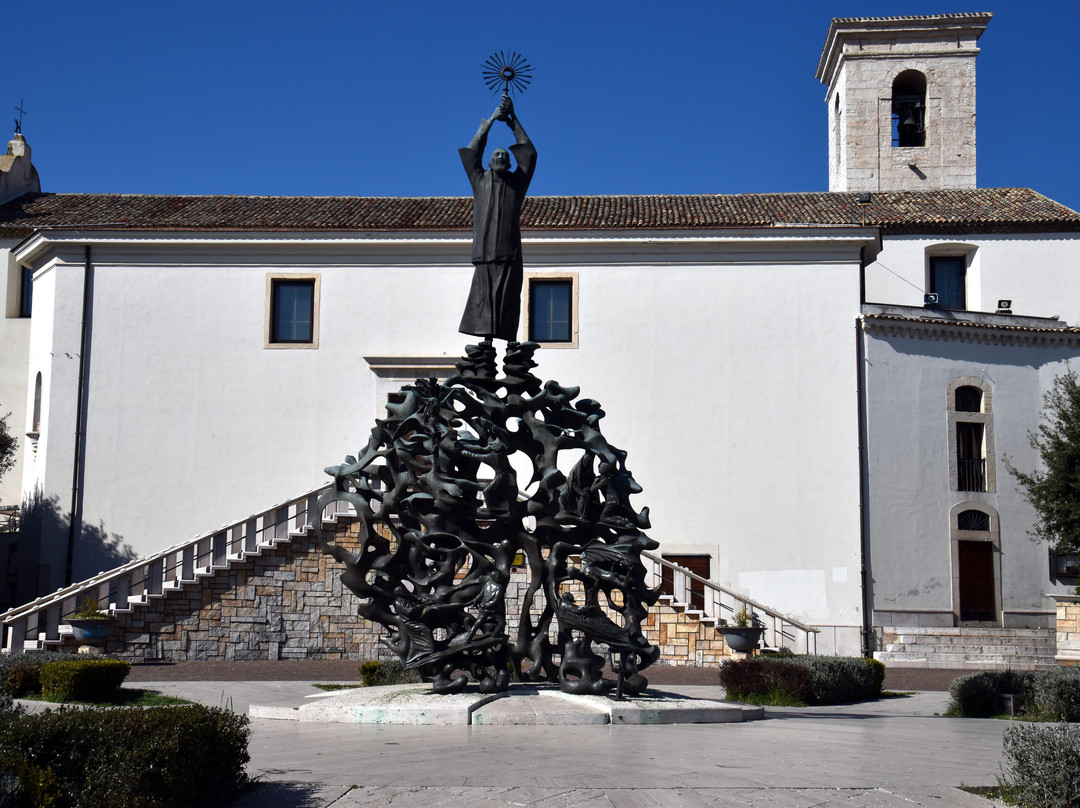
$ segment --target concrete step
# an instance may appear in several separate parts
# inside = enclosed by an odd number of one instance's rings
[[[884,628],[881,635],[882,649],[873,656],[886,664],[897,666],[930,667],[1039,669],[1053,666],[1056,649],[1056,635],[1052,629],[1027,629],[943,627],[939,628],[919,627]]]

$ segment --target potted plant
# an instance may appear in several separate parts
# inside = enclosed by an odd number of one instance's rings
[[[98,599],[87,593],[83,598],[82,607],[66,618],[67,624],[71,626],[74,638],[81,643],[87,645],[103,645],[115,618],[107,612],[101,610]]]
[[[733,651],[742,652],[750,652],[759,647],[765,630],[765,626],[757,624],[755,614],[744,605],[742,609],[732,616],[733,624],[727,624],[719,627],[720,632],[724,635],[725,644]]]

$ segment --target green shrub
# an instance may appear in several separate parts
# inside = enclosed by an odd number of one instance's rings
[[[805,669],[787,664],[789,657],[783,660],[771,661],[756,659],[727,660],[720,665],[720,680],[726,691],[727,698],[748,703],[778,706],[804,706],[811,703],[812,693],[809,673]]]
[[[363,662],[359,667],[361,678],[361,685],[364,687],[415,683],[421,681],[419,674],[415,671],[406,669],[402,661],[397,658],[385,661],[373,660]]]
[[[884,676],[884,664],[870,659],[847,657],[815,656],[770,656],[753,659],[725,661],[720,668],[721,683],[726,687],[729,698],[752,703],[795,706],[835,704],[880,697]]]
[[[1050,725],[1017,723],[1006,728],[1003,738],[1005,758],[999,778],[1003,798],[1010,803],[1027,808],[1080,808],[1080,727],[1065,723]]]
[[[87,654],[75,654],[59,652],[30,652],[26,653],[0,654],[0,689],[17,699],[27,694],[40,692],[39,674],[41,666],[48,662],[100,658]]]
[[[116,690],[128,675],[131,667],[130,663],[108,658],[93,658],[67,661],[50,662],[42,665],[40,675],[42,696],[47,700],[64,701],[72,700],[89,701],[101,700]]]
[[[247,718],[221,709],[193,705],[178,707],[154,707],[138,709],[68,708],[17,717],[0,717],[0,767],[15,775],[24,793],[43,795],[34,805],[46,805],[49,794],[58,798],[55,804],[80,808],[123,805],[127,808],[212,808],[230,803],[249,782],[243,768],[249,759],[247,748],[250,732]]]
[[[1031,691],[1034,675],[1028,671],[992,670],[973,673],[953,680],[949,689],[951,699],[947,714],[968,717],[989,717],[1000,713],[1001,696],[1005,694],[1021,694],[1027,696]]]
[[[1029,698],[1029,711],[1042,720],[1076,722],[1080,721],[1080,668],[1061,666],[1037,673],[1033,678]]]
[[[812,697],[810,703],[821,705],[846,703],[880,697],[884,677],[884,664],[868,658],[810,655],[792,657],[777,661],[783,664],[797,665],[806,669],[809,675]]]

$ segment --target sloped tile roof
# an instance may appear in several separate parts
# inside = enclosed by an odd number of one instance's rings
[[[860,194],[822,192],[777,194],[529,197],[522,213],[522,227],[532,231],[649,230],[768,228],[791,226],[879,226],[885,234],[1041,232],[1080,232],[1080,214],[1026,188],[1001,188],[870,194],[869,204],[858,204]],[[0,206],[0,237],[23,238],[38,229],[164,231],[296,232],[301,231],[371,232],[394,231],[459,231],[471,229],[471,199],[458,197],[284,197],[52,194],[28,194]]]

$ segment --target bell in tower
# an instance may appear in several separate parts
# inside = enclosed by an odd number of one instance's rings
[[[895,128],[893,145],[901,147],[921,147],[925,145],[925,136],[924,113],[925,109],[924,94],[913,90],[910,86],[894,86],[892,101],[892,111]]]

